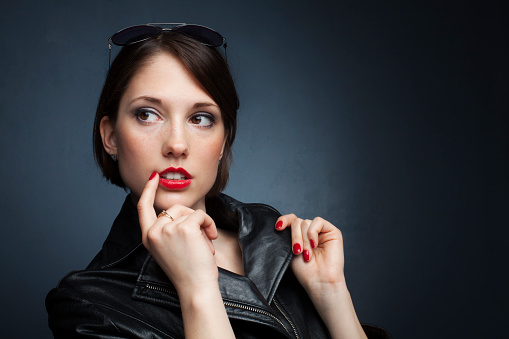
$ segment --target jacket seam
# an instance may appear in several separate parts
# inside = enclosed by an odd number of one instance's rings
[[[384,332],[385,332],[384,334],[386,339],[390,339],[393,337],[390,334],[390,332],[388,330],[381,326],[372,324],[370,323],[366,323],[362,322],[361,325],[362,326],[368,326]]]
[[[241,208],[245,206],[253,206],[264,207],[275,212],[279,215],[281,216],[281,213],[272,206],[262,203],[247,203],[241,202],[236,199],[232,197],[228,196],[231,201],[230,201],[224,205],[227,207],[231,207],[233,206],[237,208],[235,209]]]
[[[245,206],[250,206],[263,207],[268,209],[276,213],[280,216],[281,216],[281,214],[278,210],[271,206],[266,204],[260,203],[244,203]]]
[[[268,297],[269,297],[267,301],[270,303],[275,296],[277,289],[282,278],[284,274],[287,270],[293,256],[293,252],[289,252],[286,257],[284,263],[279,270],[277,276],[278,277],[277,281],[274,281],[274,283],[271,288]]]
[[[99,267],[99,269],[106,269],[116,265],[117,264],[124,260],[135,251],[142,245],[142,242],[140,242],[127,253],[120,258],[114,261]]]
[[[105,308],[117,313],[123,315],[141,323],[142,323],[147,326],[173,339],[174,337],[158,328],[142,320],[135,316],[112,307],[105,304],[92,302],[87,300],[83,300],[90,305],[93,305]],[[118,331],[118,328],[114,322],[112,320],[112,323]],[[111,317],[105,314],[103,315],[106,315],[111,321]]]

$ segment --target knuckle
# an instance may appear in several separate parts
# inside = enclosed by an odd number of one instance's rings
[[[326,221],[321,217],[318,216],[314,218],[313,221],[317,222],[318,223],[323,223]]]
[[[194,211],[193,210],[183,205],[179,204],[176,204],[170,207],[167,211],[175,217],[179,217],[188,215],[192,213]]]
[[[177,225],[169,227],[168,226],[167,224],[166,226],[162,228],[162,233],[167,237],[171,237],[174,233],[175,231],[179,231],[180,229],[179,225]]]
[[[153,227],[147,231],[146,240],[147,244],[152,244],[156,242],[158,238],[158,235]]]
[[[342,232],[338,229],[337,230],[338,237],[341,242],[343,242],[343,236]]]
[[[144,204],[142,200],[140,199],[137,204],[137,211],[140,212],[144,209]]]
[[[181,236],[179,237],[184,237],[188,235],[193,231],[193,228],[189,223],[183,222],[176,225],[174,226],[172,231],[174,231],[176,235]],[[172,235],[173,232],[168,231],[168,235]]]
[[[197,209],[199,210],[195,210],[193,213],[198,216],[201,217],[205,217],[206,215],[206,214],[203,210]]]

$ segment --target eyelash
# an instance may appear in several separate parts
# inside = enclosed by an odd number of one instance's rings
[[[194,118],[200,117],[204,117],[210,120],[211,121],[210,124],[209,124],[205,126],[198,126],[196,127],[203,128],[211,128],[216,122],[216,120],[212,114],[208,113],[198,113],[191,116],[190,120]]]
[[[133,114],[139,122],[143,124],[148,124],[152,122],[147,122],[147,121],[140,118],[140,115],[143,113],[149,113],[155,116],[160,119],[160,117],[158,113],[157,113],[153,110],[146,108],[138,108],[140,109],[136,109]]]
[[[148,113],[155,116],[160,119],[160,117],[158,113],[151,109],[145,108],[140,108],[135,110],[133,114],[140,123],[144,124],[148,124],[152,123],[147,121],[140,118],[141,113]],[[192,115],[189,119],[190,120],[199,117],[204,117],[210,120],[210,124],[203,126],[196,124],[198,128],[210,128],[216,123],[216,119],[213,115],[209,113],[201,112],[202,113],[197,113]]]

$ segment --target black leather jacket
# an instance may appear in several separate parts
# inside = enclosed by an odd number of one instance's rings
[[[95,338],[184,338],[184,330],[177,293],[169,280],[142,244],[137,212],[128,195],[101,250],[85,270],[70,273],[47,295],[46,302],[50,327],[56,338],[88,337]],[[290,232],[276,232],[273,226],[280,215],[274,208],[261,204],[243,204],[223,194],[207,201],[207,212],[214,220],[218,227],[238,232],[238,239],[242,249],[245,277],[219,268],[219,286],[230,322],[238,338],[330,338],[327,330],[308,297],[289,268],[289,264],[292,257]],[[369,338],[386,338],[385,332],[378,327],[364,326]]]

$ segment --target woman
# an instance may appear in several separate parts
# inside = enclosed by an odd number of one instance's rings
[[[56,337],[217,338],[285,338],[366,338],[365,331],[371,337],[385,337],[385,331],[371,326],[360,326],[344,279],[342,238],[339,230],[324,219],[303,220],[293,215],[282,216],[271,207],[260,204],[244,204],[220,193],[226,185],[236,127],[237,95],[227,64],[217,49],[226,42],[217,32],[201,26],[183,25],[167,29],[147,25],[128,28],[110,38],[113,43],[124,46],[110,68],[97,109],[94,130],[94,150],[97,161],[107,179],[130,192],[101,251],[85,270],[68,274],[46,299],[50,327]]]

